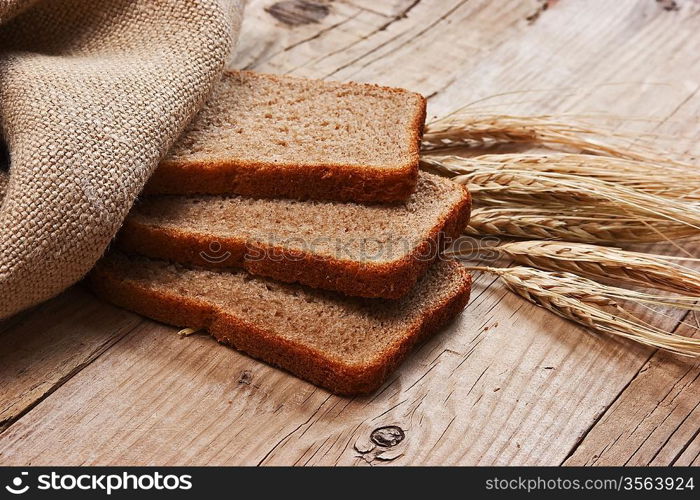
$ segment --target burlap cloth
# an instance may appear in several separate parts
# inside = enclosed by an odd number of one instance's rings
[[[102,255],[155,166],[202,103],[221,72],[239,29],[243,2],[218,0],[0,0],[0,124],[9,155],[9,173],[4,166],[0,172],[0,319],[53,296],[80,279]]]

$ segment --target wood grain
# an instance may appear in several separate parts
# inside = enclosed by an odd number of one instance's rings
[[[688,445],[678,458],[674,465],[679,466],[700,466],[700,434],[696,433],[694,440],[688,444]]]
[[[479,284],[471,310],[440,335],[424,345],[375,396],[351,399],[337,397],[217,344],[205,335],[180,339],[173,329],[146,322],[64,385],[4,433],[0,445],[0,459],[7,464],[90,463],[184,463],[188,464],[354,463],[377,459],[372,455],[359,458],[357,450],[376,427],[399,425],[408,437],[396,448],[417,463],[545,463],[558,460],[566,447],[551,448],[548,443],[560,439],[572,444],[590,405],[604,411],[597,397],[611,382],[626,383],[618,374],[647,352],[633,345],[607,343],[607,362],[599,377],[587,379],[582,371],[572,382],[567,360],[574,358],[588,368],[599,360],[602,343],[556,319],[569,333],[555,336],[523,334],[521,316],[531,316],[536,308],[497,288],[486,289]],[[473,317],[481,317],[496,304],[510,313],[497,324],[475,322]],[[504,338],[514,345],[504,350]],[[456,441],[470,445],[454,447]],[[579,390],[567,389],[575,383]]]
[[[477,276],[472,303],[454,324],[421,347],[377,393],[367,398],[340,398],[221,346],[203,335],[180,340],[173,329],[146,321],[58,387],[0,435],[0,462],[10,464],[502,464],[616,463],[697,464],[699,459],[697,365],[629,342],[594,335],[510,295],[489,276]],[[604,2],[550,1],[546,11],[538,1],[493,2],[473,0],[371,2],[367,0],[329,2],[327,14],[269,13],[274,2],[264,0],[249,4],[234,67],[333,79],[351,79],[412,88],[429,96],[429,116],[441,115],[470,102],[471,109],[513,113],[606,114],[605,124],[672,137],[664,146],[688,157],[697,138],[700,77],[700,3],[679,1],[679,10],[667,11],[654,1]],[[400,426],[406,437],[393,447],[380,447],[371,440],[372,431],[385,426]],[[672,314],[663,324],[672,329],[681,316]],[[698,247],[685,245],[678,250],[698,254]]]
[[[566,460],[565,465],[664,465],[675,464],[697,437],[700,427],[700,362],[681,359],[658,351],[641,369],[625,390],[588,434],[572,455]],[[700,316],[696,311],[687,316],[677,333],[700,337]]]
[[[40,401],[73,375],[96,358],[143,320],[136,315],[110,307],[98,301],[82,288],[74,287],[60,296],[31,310],[0,323],[0,338],[2,345],[0,352],[0,378],[3,382],[0,394],[0,429],[6,427]]]
[[[219,455],[230,461],[239,453],[241,459],[265,455],[268,447],[283,434],[293,432],[303,414],[317,412],[329,395],[282,372],[257,362],[228,348],[220,347],[210,336],[198,335],[182,338],[171,328],[146,321],[110,350],[109,355],[100,357],[62,386],[49,398],[9,428],[2,436],[4,447],[0,452],[0,461],[4,464],[114,464],[137,463],[155,465],[214,462]]]

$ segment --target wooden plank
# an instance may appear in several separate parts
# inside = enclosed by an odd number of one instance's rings
[[[24,313],[0,323],[0,338],[2,342],[0,353],[0,378],[3,382],[0,394],[0,429],[7,426],[35,405],[82,368],[95,359],[142,321],[137,315],[111,307],[99,301],[86,291],[78,287],[74,287],[60,296]]]
[[[386,462],[393,456],[415,463],[553,463],[564,449],[571,446],[593,401],[604,408],[598,397],[629,366],[647,351],[632,344],[597,339],[555,318],[552,334],[527,335],[523,318],[535,318],[536,308],[490,284],[490,280],[480,277],[471,309],[446,331],[424,345],[380,392],[372,397],[349,399],[337,397],[228,349],[219,347],[205,335],[180,340],[174,329],[146,322],[125,338],[7,430],[0,439],[0,460],[7,464],[172,464],[343,463]],[[399,425],[408,437],[391,453],[366,452],[371,432],[386,425]],[[510,313],[499,324],[474,322],[494,308]],[[601,348],[607,353],[607,363],[598,367]],[[570,359],[577,360],[579,371],[572,373]],[[599,377],[586,377],[587,371],[596,369]],[[529,340],[525,350],[520,339],[524,336]],[[561,448],[550,445],[561,440]]]
[[[227,348],[219,347],[210,336],[200,335],[180,338],[174,329],[151,322],[144,322],[122,341],[114,345],[106,356],[100,357],[63,385],[50,397],[3,433],[0,460],[3,464],[122,464],[133,463],[159,465],[224,461],[255,461],[249,457],[264,456],[269,445],[297,427],[296,419],[305,413],[314,414],[330,397],[322,391]]]
[[[690,453],[700,450],[691,447],[693,440],[697,440],[700,429],[700,361],[689,361],[658,351],[642,368],[625,390],[566,461],[565,465],[674,465],[688,448]],[[679,328],[678,333],[691,336],[700,337],[700,315],[693,311]]]
[[[694,439],[687,447],[674,463],[674,465],[679,466],[700,466],[700,434],[696,434]]]
[[[559,439],[572,441],[587,408],[579,402],[586,394],[591,404],[623,367],[635,365],[634,360],[647,353],[637,346],[595,339],[555,319],[568,334],[523,335],[523,317],[532,317],[536,308],[498,288],[484,288],[491,281],[481,277],[470,311],[437,337],[423,346],[381,391],[372,397],[349,399],[334,396],[226,348],[220,348],[206,335],[180,339],[172,328],[146,322],[110,349],[109,355],[98,358],[0,436],[0,459],[7,464],[51,464],[182,463],[186,464],[329,463],[357,463],[383,459],[359,455],[354,446],[384,425],[399,425],[408,435],[399,449],[415,463],[551,462],[559,451],[549,445]],[[603,347],[608,359],[598,378],[586,377],[583,369],[573,377],[567,361],[574,357],[586,369],[596,365]],[[496,306],[509,314],[499,318],[499,324],[474,321]]]
[[[305,20],[303,15],[297,15],[296,21],[292,21],[282,12],[273,10],[274,2],[264,1],[252,1],[246,5],[244,20],[236,49],[232,55],[231,66],[241,69],[256,68],[272,57],[284,54],[296,47],[307,43],[330,31],[341,31],[344,25],[362,13],[361,8],[345,3],[336,3],[329,5],[325,15],[308,15]],[[375,24],[383,22],[376,18],[386,19],[383,16],[369,13],[365,22],[369,23],[374,19]],[[293,6],[293,1],[285,4]],[[286,9],[292,11],[293,7]]]
[[[323,22],[325,28],[316,31],[301,44],[297,38],[295,43],[268,42],[285,46],[285,50],[271,50],[265,56],[254,58],[254,68],[258,71],[293,74],[307,77],[362,81],[407,87],[429,96],[434,94],[455,81],[458,74],[469,66],[469,61],[482,51],[492,49],[504,40],[527,27],[526,18],[539,3],[535,0],[520,2],[510,2],[508,8],[496,7],[489,1],[444,0],[440,1],[401,2],[393,11],[399,13],[388,20],[373,10],[360,9],[353,12],[347,10],[349,4],[332,3],[331,12]],[[266,37],[287,39],[296,28],[276,25],[268,32],[264,26],[270,24],[270,17],[265,10],[266,2],[252,2],[248,9],[241,37],[241,49],[231,63],[233,67],[251,67],[251,58],[247,53],[247,47],[267,45]],[[336,6],[343,16],[341,25],[334,13]],[[245,42],[246,34],[254,37],[253,41]]]
[[[180,341],[171,328],[145,322],[0,435],[0,456],[5,464],[79,463],[212,464],[344,464],[385,463],[544,464],[561,463],[579,443],[585,443],[612,403],[628,388],[654,351],[628,342],[593,336],[505,292],[488,277],[479,276],[469,309],[447,330],[423,346],[376,395],[364,398],[342,399],[215,344],[204,336]],[[607,112],[653,119],[627,122],[641,130],[654,130],[660,118],[671,117],[657,131],[688,135],[697,132],[696,122],[673,120],[697,92],[700,52],[698,4],[687,2],[677,11],[667,12],[653,2],[557,2],[535,19],[530,18],[535,2],[514,2],[508,8],[485,1],[416,3],[405,16],[395,19],[381,11],[373,12],[357,1],[330,4],[334,10],[317,23],[286,27],[263,10],[267,3],[254,2],[244,23],[243,53],[234,59],[260,69],[341,79],[351,78],[410,87],[430,95],[431,114],[442,114],[462,104],[502,92],[550,89],[546,92],[523,92],[480,103],[481,107],[494,103],[511,112]],[[371,432],[388,425],[400,426],[407,437],[387,450],[371,443]],[[682,452],[676,463],[696,462],[697,438],[693,441],[670,440],[665,453]],[[631,423],[635,416],[628,413],[620,416]]]

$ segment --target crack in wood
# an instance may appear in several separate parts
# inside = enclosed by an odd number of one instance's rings
[[[366,57],[376,52],[380,49],[399,38],[404,33],[401,33],[393,37],[392,37],[358,57],[343,65],[337,68],[332,72],[325,75],[324,78],[330,77],[362,60]],[[420,31],[411,38],[414,40],[419,38],[428,31],[444,20],[455,11],[467,2],[469,0],[463,0],[446,12],[435,21],[431,23],[424,29]],[[365,68],[382,57],[378,58],[375,58],[360,66],[360,68]]]
[[[657,350],[653,350],[639,369],[623,388],[620,390],[616,396],[596,418],[576,442],[560,465],[564,465],[576,452],[590,434],[603,420],[615,406],[618,401],[626,394],[628,389],[638,378],[652,367],[653,360],[660,356],[666,355],[661,351]],[[649,417],[673,391],[675,386],[695,367],[691,366],[685,372],[672,386],[663,397],[656,402],[654,408],[644,417],[638,422],[634,430],[628,434],[632,435],[638,429],[645,419]],[[671,332],[676,333],[678,329],[682,327],[686,318],[691,314],[690,310],[680,317]],[[612,447],[618,440],[620,436],[612,443],[608,443],[601,452],[593,458],[593,464],[608,449]],[[632,457],[642,448],[640,444],[626,461],[625,464],[629,463]],[[651,435],[647,435],[642,444],[648,440]],[[664,447],[660,447],[657,453]],[[669,413],[666,418],[671,414]]]
[[[682,456],[685,451],[700,434],[700,425],[695,432],[678,451],[672,459],[669,465],[675,465],[678,459]],[[669,442],[675,431],[668,436],[668,437],[664,442],[658,449],[654,454],[652,458],[649,463],[653,462]],[[677,427],[676,431],[677,430],[682,427],[690,416],[694,414],[694,413],[700,405],[700,400],[695,406],[684,418]]]
[[[276,443],[260,460],[257,465],[260,466],[273,454],[276,449],[280,447],[280,446],[300,429],[305,426],[309,424],[311,421],[318,413],[325,404],[331,397],[330,393],[314,412],[309,416],[307,420],[298,425],[297,427],[287,434]]]
[[[0,421],[0,436],[20,419],[44,401],[63,385],[89,365],[95,361],[115,345],[148,320],[141,319],[132,327],[126,330],[120,335],[111,338],[100,344],[78,364],[71,370],[62,376],[49,387],[43,393],[22,409],[16,414],[8,417]],[[35,388],[42,384],[36,384]]]
[[[312,60],[310,63],[317,64],[335,55],[346,51],[360,43],[369,39],[378,33],[386,30],[390,26],[396,22],[405,19],[410,11],[420,3],[420,0],[416,0],[409,6],[403,10],[397,15],[393,16],[391,20],[381,25],[377,28],[366,34],[362,35],[357,39],[350,43],[327,53],[318,58]],[[295,67],[292,71],[299,69],[300,67],[308,65],[309,63],[305,63],[304,65]],[[360,11],[351,17],[355,18]],[[325,78],[332,75],[327,75]]]

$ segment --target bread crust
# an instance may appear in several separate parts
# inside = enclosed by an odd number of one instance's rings
[[[386,263],[361,262],[317,255],[309,252],[288,250],[273,245],[231,237],[217,237],[217,255],[227,255],[223,260],[206,258],[210,252],[211,236],[167,228],[156,227],[140,223],[134,218],[128,217],[115,244],[123,251],[190,265],[216,269],[242,267],[252,274],[268,277],[290,283],[299,283],[316,288],[338,291],[350,296],[397,299],[408,293],[422,274],[429,268],[444,247],[446,242],[459,236],[468,223],[471,209],[471,199],[468,189],[456,183],[456,188],[461,190],[461,198],[443,218],[437,222],[424,240],[403,258]]]
[[[452,295],[426,312],[421,319],[410,326],[402,338],[367,364],[360,366],[351,366],[328,357],[323,353],[294,342],[283,339],[248,322],[243,318],[218,309],[202,300],[185,298],[174,293],[163,293],[146,288],[133,281],[120,279],[119,274],[98,265],[87,278],[91,288],[101,297],[115,304],[156,320],[172,325],[206,329],[220,342],[242,351],[255,358],[286,370],[299,377],[341,395],[367,394],[376,390],[384,383],[388,376],[403,360],[415,345],[429,337],[457,315],[468,303],[471,287],[471,276],[461,265],[455,265],[455,272],[460,273],[460,285]]]
[[[144,194],[236,194],[253,197],[307,199],[372,203],[387,203],[405,201],[415,189],[417,183],[420,149],[426,115],[426,100],[422,95],[402,89],[366,84],[353,83],[355,85],[376,88],[394,93],[409,94],[417,98],[418,104],[415,108],[410,128],[412,138],[410,142],[407,161],[395,164],[378,167],[329,163],[278,163],[262,161],[250,161],[234,158],[218,159],[214,158],[203,161],[162,161],[149,180],[144,190]],[[264,75],[270,79],[279,79],[274,75]]]
[[[418,173],[418,157],[408,163],[383,170],[354,165],[324,164],[280,164],[239,160],[218,160],[181,163],[167,161],[160,164],[145,187],[144,194],[180,194],[184,195],[203,194],[235,194],[263,198],[282,198],[361,202],[365,203],[398,202],[408,199],[415,189]]]

